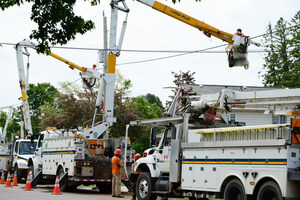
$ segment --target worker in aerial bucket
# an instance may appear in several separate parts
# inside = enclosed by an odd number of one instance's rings
[[[238,28],[236,33],[234,34],[242,37],[244,37],[244,34],[243,34],[241,29],[239,28]]]
[[[113,174],[112,181],[112,197],[123,198],[125,197],[121,195],[121,169],[123,166],[123,165],[120,158],[122,154],[122,153],[121,149],[116,149],[114,153],[115,156],[113,156],[112,161],[112,176]]]

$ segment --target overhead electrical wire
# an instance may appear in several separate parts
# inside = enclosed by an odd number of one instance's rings
[[[143,60],[124,63],[116,64],[117,66],[124,65],[135,64],[154,61],[172,58],[186,55],[196,53],[225,53],[222,51],[208,51],[210,50],[218,48],[227,46],[229,44],[222,44],[224,45],[220,45],[207,48],[199,50],[184,51],[182,50],[125,50],[121,50],[119,51],[127,52],[131,52],[152,53],[180,53],[180,54],[150,59]],[[109,51],[110,49],[89,48],[81,47],[64,47],[50,46],[50,48],[63,49],[78,50],[82,50],[103,51],[105,50]],[[281,30],[285,30],[300,26],[300,24],[296,24],[298,25],[291,26],[284,29],[281,29],[276,31],[272,31],[272,33],[275,33],[281,31]],[[251,53],[261,53],[268,52],[268,50],[254,50],[250,51],[247,52]],[[264,33],[266,34],[261,34],[250,38],[253,39],[258,38],[267,35],[271,33]],[[15,46],[16,44],[14,43],[0,42],[1,45],[11,45]],[[65,87],[69,86],[81,79],[81,78],[78,79],[70,83],[66,86]],[[12,106],[17,106],[23,104],[21,103],[15,103],[17,104],[9,105]],[[0,108],[1,109],[9,107],[8,106],[4,106]],[[34,99],[38,99],[44,96],[44,95]],[[60,90],[64,88],[64,87],[62,87],[57,90]]]
[[[116,50],[118,51],[123,52],[146,53],[222,53],[222,51],[215,52],[211,51],[206,51],[208,50],[226,46],[229,44],[224,44],[222,45],[216,46],[204,49],[198,50],[141,50],[127,49]],[[111,51],[112,49],[91,48],[87,47],[72,47],[54,46],[50,46],[50,48],[57,49],[79,50],[96,51]],[[18,44],[13,43],[1,42],[0,43],[2,45],[10,45],[14,46]],[[266,34],[262,34],[252,37],[250,38],[253,39],[264,36],[264,35],[268,35],[270,33],[264,33]],[[264,52],[264,50],[251,50],[247,52],[259,53]],[[285,30],[288,29],[300,26],[300,24],[299,24],[285,28]],[[276,31],[271,32],[274,33],[280,31],[280,30]],[[115,51],[116,51],[115,49],[112,50]]]

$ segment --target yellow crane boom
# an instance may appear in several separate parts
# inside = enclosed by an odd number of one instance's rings
[[[152,7],[152,8],[165,14],[178,20],[198,29],[203,32],[206,36],[210,36],[211,35],[224,41],[225,41],[230,44],[233,44],[233,34],[231,34],[216,28],[199,20],[188,15],[168,6],[157,1],[154,1]],[[152,6],[148,4],[147,4],[145,0],[138,0],[138,1],[147,5]]]

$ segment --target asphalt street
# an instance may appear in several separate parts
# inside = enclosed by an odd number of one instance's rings
[[[64,192],[60,195],[52,195],[51,193],[53,192],[54,186],[52,185],[39,185],[31,191],[24,191],[25,185],[26,184],[19,184],[18,186],[10,187],[3,187],[6,185],[0,185],[0,200],[28,200],[26,199],[35,200],[90,200],[98,200],[113,199],[120,200],[120,198],[112,198],[111,195],[99,193],[98,189],[95,188],[82,186],[78,187],[76,191],[72,192]],[[131,199],[130,195],[127,191],[127,187],[122,187],[122,194],[126,197],[123,199]]]

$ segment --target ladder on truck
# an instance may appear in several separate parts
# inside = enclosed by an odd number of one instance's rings
[[[200,134],[200,141],[203,142],[211,142],[232,141],[236,141],[259,140],[274,140],[281,139],[290,140],[291,135],[290,133],[291,129],[290,128],[290,124],[274,124],[272,125],[249,126],[239,127],[214,128],[204,129],[202,129],[195,132],[195,134]]]

